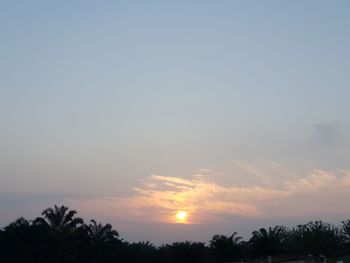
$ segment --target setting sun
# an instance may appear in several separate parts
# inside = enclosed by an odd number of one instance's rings
[[[181,210],[176,213],[176,217],[177,223],[186,223],[186,220],[188,215],[186,211]]]

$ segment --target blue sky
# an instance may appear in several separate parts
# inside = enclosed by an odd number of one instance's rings
[[[319,187],[319,181],[345,186],[349,172],[350,140],[349,124],[350,73],[350,5],[348,1],[190,1],[59,1],[1,1],[0,6],[0,180],[0,204],[4,209],[0,221],[3,226],[16,216],[37,214],[48,205],[64,201],[89,217],[97,217],[86,203],[88,199],[103,209],[106,197],[116,201],[113,207],[117,210],[120,199],[129,198],[130,207],[125,210],[147,213],[172,209],[168,207],[140,207],[138,201],[146,202],[151,194],[145,183],[168,183],[173,178],[183,178],[192,189],[198,189],[207,184],[229,188],[234,192],[237,187],[260,187],[286,195],[297,204],[296,190],[289,184],[298,185],[302,182]],[[252,231],[255,225],[278,221],[282,224],[287,220],[246,196],[245,207],[256,208],[260,215],[237,213],[236,208],[223,205],[220,211],[207,211],[209,228],[219,228],[218,219],[230,231]],[[169,219],[151,220],[146,224],[165,224],[165,235],[156,237],[146,231],[129,234],[132,239],[174,240],[187,237],[175,236]],[[295,216],[296,220],[319,217],[337,220],[349,212],[341,206],[337,211],[305,211]],[[118,228],[133,229],[132,223],[126,223],[135,213],[124,213],[121,219],[119,215],[100,215],[99,221],[109,220]],[[318,192],[312,192],[306,199],[319,203]],[[173,192],[192,196],[192,192],[177,187]],[[212,234],[193,230],[193,239]],[[232,216],[243,216],[232,229]],[[192,209],[201,210],[200,206],[182,201]],[[211,203],[229,198],[218,195]],[[193,178],[197,173],[206,178],[198,180]],[[140,230],[145,222],[135,221]],[[248,218],[256,223],[245,224]],[[146,193],[134,190],[141,187]],[[193,220],[193,229],[198,227]]]

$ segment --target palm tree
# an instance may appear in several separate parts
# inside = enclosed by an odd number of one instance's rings
[[[79,250],[80,244],[84,241],[80,239],[80,232],[77,230],[80,230],[84,222],[82,218],[78,217],[75,217],[76,211],[74,210],[70,210],[65,206],[60,206],[54,205],[54,207],[45,209],[42,213],[43,217],[39,217],[34,220],[33,223],[34,226],[42,229],[49,234],[46,243],[47,249],[45,250],[46,256],[50,255],[53,257],[50,262],[71,262],[75,260],[80,256]]]
[[[250,240],[249,241],[252,252],[256,256],[266,256],[284,252],[283,244],[287,236],[288,230],[285,226],[277,226],[273,228],[269,227],[267,231],[265,228],[261,228],[257,231],[254,231]]]
[[[77,212],[74,210],[70,210],[65,206],[59,206],[55,205],[54,208],[50,207],[44,210],[41,214],[44,217],[37,217],[33,222],[34,226],[42,229],[43,231],[48,232],[48,237],[46,242],[47,248],[45,251],[46,254],[45,257],[49,255],[53,256],[52,262],[74,262],[75,258],[79,258],[79,247],[82,241],[79,237],[80,232],[78,231],[84,223],[83,219],[79,217],[74,217]]]
[[[74,230],[76,229],[84,223],[83,219],[79,217],[74,217],[77,212],[74,210],[69,210],[68,207],[64,206],[58,207],[60,206],[55,205],[54,208],[48,208],[43,211],[42,214],[45,218],[39,217],[37,218],[32,222],[36,225],[41,225],[46,226],[52,229],[57,231],[70,230]]]
[[[210,247],[212,250],[216,258],[219,262],[224,262],[233,260],[239,258],[240,254],[240,241],[243,237],[237,236],[237,232],[234,232],[231,236],[219,235],[214,235],[211,241],[210,242]]]
[[[111,224],[102,225],[101,223],[97,223],[96,221],[92,219],[89,225],[85,224],[80,228],[82,235],[84,238],[84,246],[90,249],[86,252],[90,255],[89,262],[109,262],[114,261],[114,255],[118,249],[117,245],[121,244],[120,240],[118,239],[119,235],[117,231],[112,228]]]
[[[108,243],[114,241],[119,237],[119,233],[115,230],[112,229],[112,225],[111,224],[107,224],[103,226],[100,222],[98,225],[96,221],[92,219],[90,224],[86,227],[87,232],[93,243],[97,244],[104,243]]]

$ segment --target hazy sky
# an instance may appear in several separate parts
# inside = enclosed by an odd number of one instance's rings
[[[0,1],[0,226],[4,226],[19,216],[36,217],[45,208],[54,204],[66,204],[86,219],[94,218],[103,222],[111,222],[124,238],[130,241],[149,240],[159,243],[185,239],[206,241],[217,233],[228,235],[235,231],[246,237],[258,227],[280,224],[292,225],[316,218],[337,222],[350,217],[350,85],[350,1],[52,1]],[[187,211],[187,218],[181,222],[175,216],[179,210]]]

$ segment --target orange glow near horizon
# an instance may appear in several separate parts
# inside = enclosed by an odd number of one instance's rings
[[[187,221],[188,213],[186,211],[180,210],[176,213],[176,222],[179,223],[187,223]]]

